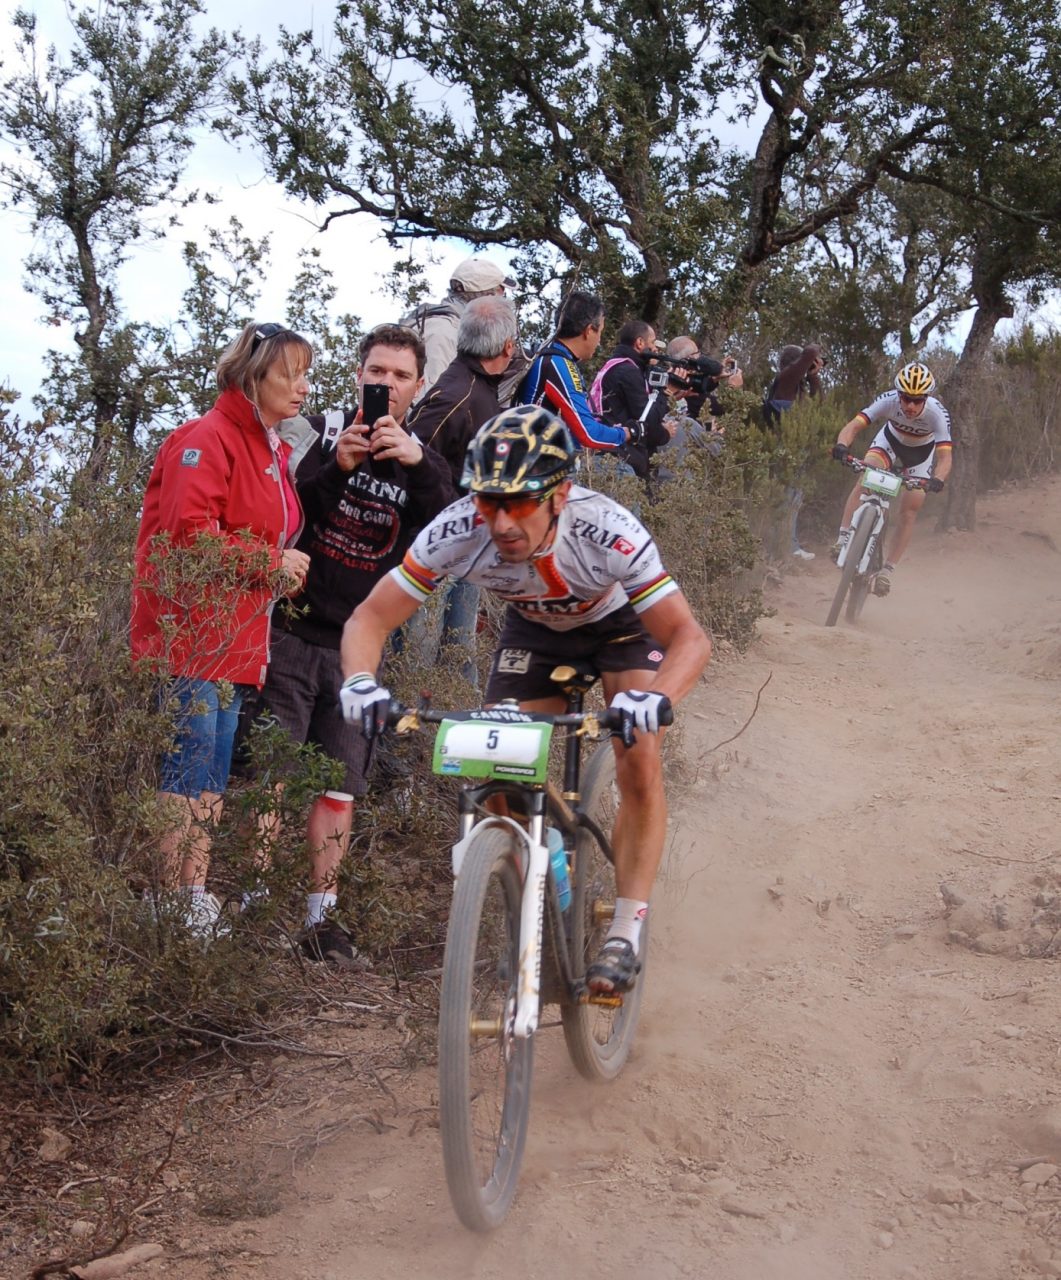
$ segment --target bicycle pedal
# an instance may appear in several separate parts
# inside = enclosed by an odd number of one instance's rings
[[[624,1002],[622,994],[593,994],[587,991],[578,998],[578,1003],[613,1008],[621,1008]]]

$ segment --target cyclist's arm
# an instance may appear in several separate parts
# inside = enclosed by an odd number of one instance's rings
[[[862,431],[869,423],[869,418],[861,411],[843,427],[838,436],[837,443],[846,447],[850,447],[858,433]]]
[[[938,443],[935,448],[933,460],[933,477],[945,482],[951,472],[953,461],[953,449],[949,441],[944,443]]]
[[[675,704],[694,687],[711,654],[711,642],[693,615],[686,599],[680,591],[673,591],[657,603],[643,610],[639,616],[649,633],[666,655],[647,690],[663,693]]]
[[[376,672],[380,664],[383,648],[389,635],[415,613],[421,601],[412,597],[388,576],[379,581],[368,596],[354,611],[344,626],[341,643],[341,661],[344,678],[359,672]]]

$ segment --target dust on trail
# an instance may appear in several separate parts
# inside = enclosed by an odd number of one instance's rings
[[[573,1074],[557,1030],[542,1033],[524,1178],[509,1222],[490,1238],[473,1237],[455,1222],[443,1183],[432,1072],[419,1071],[384,1106],[320,1075],[320,1106],[290,1124],[308,1130],[374,1109],[388,1127],[356,1123],[295,1172],[291,1194],[273,1217],[204,1231],[186,1251],[179,1274],[301,1280],[422,1280],[456,1277],[766,1280],[990,1280],[1061,1273],[1061,1016],[1053,937],[1061,949],[1061,481],[984,498],[977,533],[938,536],[925,524],[886,601],[869,600],[859,626],[823,627],[837,572],[824,556],[785,578],[750,656],[719,665],[683,710],[685,751],[696,778],[673,804],[667,869],[655,903],[651,968],[638,1049],[616,1085],[592,1088]],[[742,725],[769,674],[758,715],[734,743],[710,750]]]

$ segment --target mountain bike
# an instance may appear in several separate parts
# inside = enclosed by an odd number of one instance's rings
[[[513,700],[489,709],[451,712],[392,706],[390,720],[399,734],[437,723],[432,768],[439,775],[485,780],[465,783],[458,797],[459,837],[451,852],[455,884],[444,952],[439,1018],[439,1113],[446,1181],[457,1216],[470,1230],[489,1231],[503,1222],[516,1191],[528,1127],[534,1041],[544,1004],[557,1004],[569,1055],[580,1074],[594,1082],[614,1079],[626,1063],[637,1026],[643,990],[647,932],[642,931],[640,977],[625,994],[590,994],[584,974],[605,938],[614,911],[615,885],[610,836],[618,803],[613,746],[605,740],[592,755],[582,780],[582,744],[615,730],[631,745],[633,733],[614,712],[584,712],[583,701],[596,676],[570,665],[551,674],[567,697],[567,713],[556,715],[522,711]],[[546,840],[549,825],[561,832],[570,885],[570,902],[563,908]],[[564,731],[562,787],[547,777],[554,731]]]
[[[840,550],[836,563],[841,570],[841,578],[828,613],[825,626],[835,626],[847,596],[846,621],[855,622],[860,615],[877,573],[883,568],[885,535],[891,501],[905,489],[926,489],[926,481],[869,466],[859,459],[849,457],[843,464],[862,475],[859,505],[853,514],[850,537]]]

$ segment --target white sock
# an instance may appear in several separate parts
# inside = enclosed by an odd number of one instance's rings
[[[648,902],[618,897],[615,902],[614,915],[608,933],[606,941],[613,938],[621,938],[631,942],[635,955],[638,954],[642,925],[647,916]]]
[[[337,904],[337,896],[335,892],[324,892],[320,893],[308,893],[307,898],[307,906],[305,923],[307,927],[312,927],[322,922],[326,913]]]
[[[205,885],[189,885],[181,887],[181,892],[190,897],[194,901],[202,898],[206,891]]]

